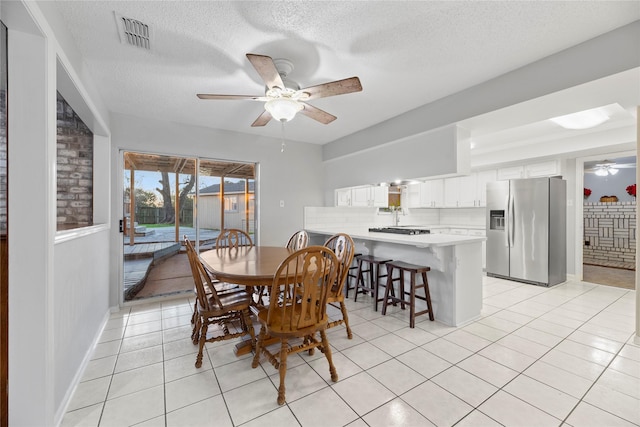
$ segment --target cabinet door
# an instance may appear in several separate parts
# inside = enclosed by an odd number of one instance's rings
[[[500,180],[519,179],[524,177],[524,166],[516,166],[514,167],[502,168],[498,169],[497,174],[497,179]]]
[[[351,195],[351,206],[370,206],[370,187],[355,187],[351,189],[352,194]]]
[[[420,193],[421,205],[425,207],[442,207],[444,203],[443,202],[444,189],[443,186],[443,180],[430,180],[420,184]]]
[[[388,207],[389,201],[389,187],[383,186],[372,186],[370,193],[372,201],[372,205],[375,207]]]
[[[482,241],[482,266],[483,270],[486,270],[486,241]],[[468,232],[469,235],[474,236],[481,236],[485,237],[487,233],[483,230],[472,230],[471,228]]]
[[[421,204],[421,183],[411,184],[407,186],[407,199],[409,208],[418,208],[422,207]]]
[[[559,166],[558,161],[550,161],[546,162],[538,163],[535,164],[525,165],[525,176],[529,178],[540,177],[546,177],[551,176],[560,175]]]
[[[336,206],[350,206],[351,204],[351,191],[350,187],[345,189],[339,189],[335,190],[336,196]]]
[[[476,174],[474,173],[467,176],[463,176],[457,177],[458,181],[458,200],[457,207],[472,207],[477,206],[477,193]]]
[[[486,185],[488,182],[492,182],[496,181],[496,177],[497,175],[496,170],[488,170],[476,173],[476,194],[477,202],[476,206],[482,207],[486,206]]]
[[[458,197],[460,182],[459,177],[450,178],[444,179],[444,207],[458,207]]]

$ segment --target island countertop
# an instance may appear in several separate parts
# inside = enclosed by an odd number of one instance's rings
[[[316,234],[331,235],[342,232],[348,234],[354,239],[359,239],[413,246],[426,248],[427,247],[455,246],[464,244],[482,242],[486,240],[486,237],[480,236],[443,234],[424,234],[410,235],[368,231],[368,227],[339,228],[337,227],[315,227],[313,228],[304,228],[307,232]]]

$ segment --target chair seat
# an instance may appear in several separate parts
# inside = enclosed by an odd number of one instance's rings
[[[395,268],[402,269],[406,271],[418,273],[430,271],[430,267],[407,263],[402,261],[392,261],[387,263],[387,265],[391,265]]]
[[[223,315],[227,313],[231,310],[237,310],[239,311],[248,308],[252,300],[250,295],[245,291],[240,292],[235,292],[218,295],[220,301],[222,305],[222,307],[217,306],[213,297],[209,297],[209,302],[212,309],[208,310],[199,306],[198,309],[201,315],[213,317]]]

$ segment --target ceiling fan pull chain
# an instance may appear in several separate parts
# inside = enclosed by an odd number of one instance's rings
[[[283,153],[285,149],[285,120],[283,120],[281,121],[282,135],[281,152]]]

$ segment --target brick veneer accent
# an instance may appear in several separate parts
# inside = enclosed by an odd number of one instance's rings
[[[636,229],[636,202],[612,202],[610,203],[584,203],[583,208],[584,228],[583,263],[635,269]],[[584,244],[589,241],[589,245]]]
[[[4,89],[0,91],[0,234],[4,235],[7,231],[7,167],[7,138],[6,131],[7,129],[6,92]]]
[[[59,93],[57,93],[57,230],[63,230],[93,225],[93,134]]]

